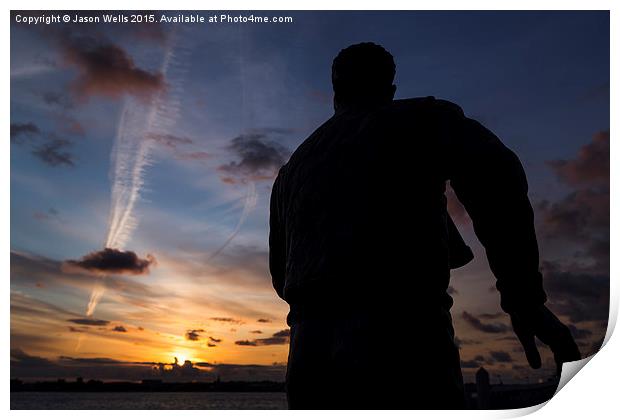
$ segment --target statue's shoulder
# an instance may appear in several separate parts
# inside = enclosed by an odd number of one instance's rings
[[[428,96],[424,97],[420,97],[403,99],[393,100],[393,106],[398,109],[404,109],[432,111],[444,114],[452,114],[456,116],[463,116],[464,114],[462,108],[458,105],[450,101],[436,98],[433,96]]]

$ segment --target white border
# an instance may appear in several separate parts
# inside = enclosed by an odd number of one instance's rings
[[[109,9],[174,10],[192,9],[219,10],[470,10],[611,10],[611,51],[618,47],[618,27],[619,21],[612,0],[565,1],[536,0],[505,1],[479,0],[465,2],[457,0],[432,1],[396,1],[384,0],[380,2],[365,0],[349,1],[319,0],[293,3],[273,0],[255,1],[221,0],[202,2],[182,0],[170,1],[157,0],[132,2],[113,0],[100,2],[57,1],[50,5],[41,1],[23,0],[5,2],[10,10],[50,10]],[[620,348],[617,338],[609,340],[618,316],[617,252],[612,238],[611,248],[611,313],[604,349],[596,355],[575,381],[570,381],[542,410],[536,411],[539,407],[509,411],[431,412],[409,412],[391,411],[380,414],[395,418],[454,418],[467,419],[510,418],[532,413],[533,418],[547,417],[552,418],[614,418],[617,413],[617,396],[615,383],[620,377],[619,361],[615,356]],[[10,213],[9,206],[10,158],[8,135],[3,142],[0,157],[1,186],[3,197],[1,231],[3,238],[0,251],[0,262],[5,283],[2,292],[5,304],[3,330],[7,344],[10,336],[9,272],[10,238],[9,233]],[[230,411],[195,412],[183,411],[180,415],[186,417],[225,419],[249,416],[255,419],[270,419],[292,416],[311,419],[320,416],[338,417],[348,415],[365,418],[375,417],[375,412],[359,412],[347,414],[340,412],[279,412],[257,411],[234,412]],[[9,24],[5,22],[5,29],[2,33],[2,58],[6,91],[2,105],[5,134],[10,123]],[[618,225],[614,216],[618,213],[618,203],[614,187],[618,178],[618,172],[615,168],[619,161],[614,145],[615,127],[611,127],[611,187],[611,237],[618,238]],[[2,400],[5,410],[9,410],[9,345],[0,346],[0,360],[5,360],[2,364]],[[42,412],[13,411],[9,414],[16,418],[29,418],[43,415],[47,418],[65,418],[73,413],[64,411]],[[617,115],[618,85],[613,77],[610,81],[611,91],[611,115]],[[88,411],[76,414],[91,419],[108,417],[113,413]],[[151,411],[147,415],[156,419],[166,419],[178,413]],[[617,53],[611,56],[611,75],[618,74]],[[124,411],[112,415],[126,417],[134,417],[144,413]],[[610,124],[616,126],[612,117]]]

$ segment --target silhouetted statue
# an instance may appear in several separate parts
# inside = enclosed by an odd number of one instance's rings
[[[291,306],[287,321],[292,330],[287,375],[287,393],[290,408],[438,408],[464,408],[462,375],[450,312],[453,301],[447,292],[451,268],[465,265],[472,255],[446,212],[445,186],[448,180],[471,218],[477,235],[485,248],[501,299],[501,306],[510,316],[532,366],[540,367],[534,336],[550,346],[559,363],[581,358],[569,330],[546,308],[532,210],[528,199],[526,177],[518,158],[481,124],[466,117],[456,104],[430,97],[393,101],[395,65],[391,54],[377,44],[363,43],[344,48],[333,61],[332,74],[335,113],[300,146],[279,173],[272,190],[270,217],[270,268],[276,292]]]

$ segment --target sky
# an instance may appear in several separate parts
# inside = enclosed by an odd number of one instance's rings
[[[607,325],[609,288],[609,13],[605,12],[467,12],[273,12],[277,16],[291,16],[293,22],[277,24],[67,24],[33,25],[17,23],[13,11],[11,27],[11,278],[11,376],[29,380],[61,377],[112,380],[138,380],[148,377],[181,380],[283,379],[288,350],[287,304],[276,297],[268,271],[268,202],[274,176],[298,145],[333,114],[330,76],[331,62],[342,47],[369,40],[387,47],[396,60],[396,99],[432,95],[458,104],[469,117],[479,120],[519,155],[528,176],[549,306],[571,329],[584,356],[599,350]],[[492,382],[530,382],[548,379],[554,368],[549,351],[543,350],[543,369],[531,370],[503,312],[483,250],[462,207],[448,189],[449,210],[476,256],[472,263],[452,273],[453,318],[466,382],[481,365],[491,373]],[[381,345],[397,345],[398,337],[386,337]],[[219,12],[199,12],[207,18]]]

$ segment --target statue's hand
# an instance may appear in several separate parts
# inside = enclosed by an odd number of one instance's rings
[[[565,362],[574,361],[581,359],[581,355],[577,346],[568,327],[561,322],[546,306],[542,305],[541,306],[518,311],[514,313],[510,314],[513,328],[516,335],[523,347],[528,361],[532,368],[537,369],[541,367],[541,358],[535,342],[536,337],[545,344],[548,345],[553,353],[558,375],[561,373],[562,364]]]

